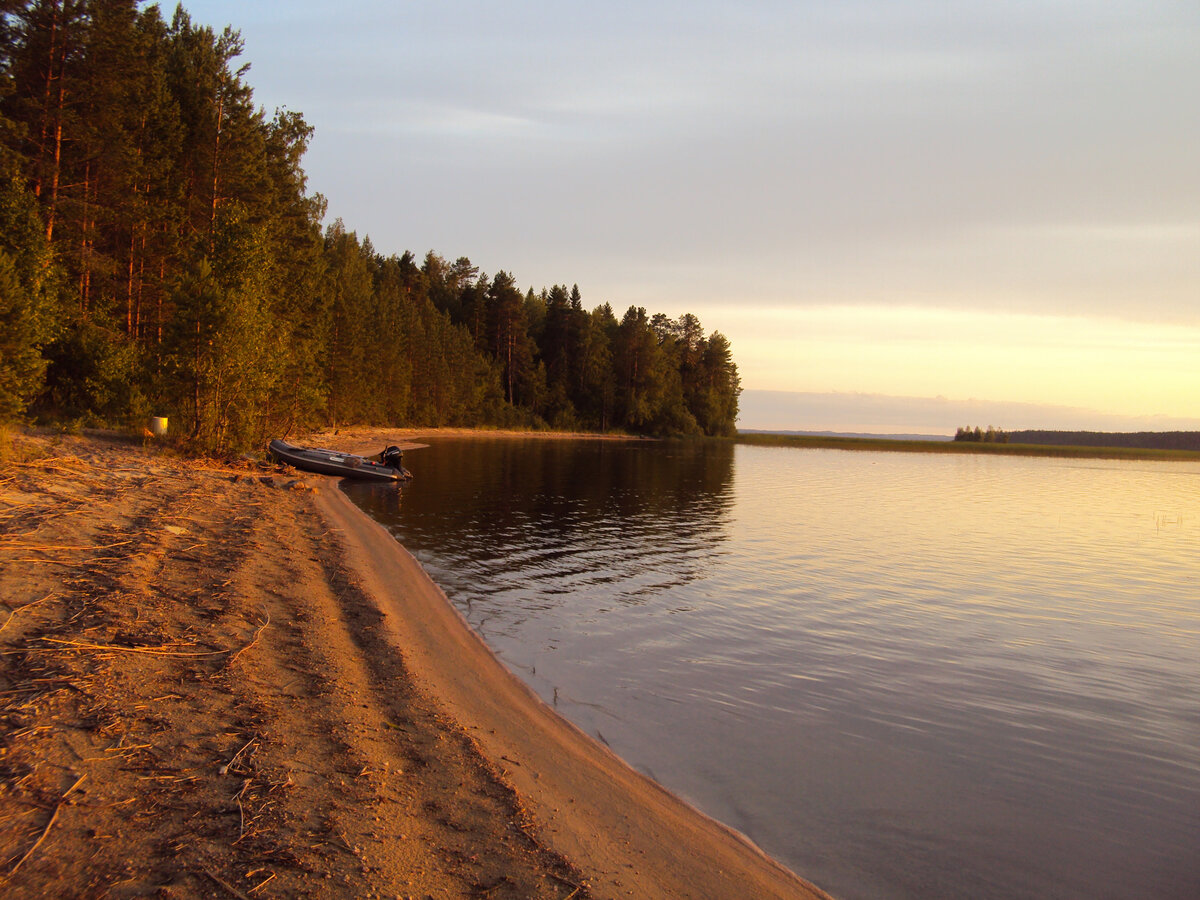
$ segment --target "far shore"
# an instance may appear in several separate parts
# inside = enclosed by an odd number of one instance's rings
[[[1112,447],[975,442],[971,441],[939,441],[880,438],[758,433],[740,434],[734,439],[737,443],[756,446],[787,447],[802,449],[834,449],[852,451],[901,452],[936,454],[960,454],[1070,458],[1200,461],[1200,451]]]
[[[337,488],[337,480],[246,460],[235,464],[190,460],[118,434],[16,434],[13,458],[0,467],[0,739],[0,881],[6,896],[557,898],[827,898],[741,836],[698,812],[562,719],[502,666],[408,553]],[[356,429],[303,436],[352,452],[468,432],[395,429]],[[585,435],[482,432],[503,437],[580,437]]]
[[[702,438],[698,440],[725,441],[751,446],[782,447],[801,449],[831,449],[858,452],[885,452],[1062,458],[1167,461],[1200,461],[1200,451],[1118,447],[1001,443],[944,440],[939,441],[887,438],[784,434],[753,432],[739,434],[730,438]],[[375,453],[385,445],[380,442],[419,441],[426,438],[580,439],[618,441],[648,441],[660,439],[609,433],[480,428],[387,428],[350,426],[343,429],[314,431],[293,438],[333,445],[348,452]]]
[[[348,426],[344,428],[313,430],[287,439],[292,440],[329,443],[349,452],[361,452],[383,441],[419,441],[426,438],[452,438],[457,437],[519,439],[580,439],[614,441],[649,441],[657,439],[635,435],[578,431],[505,429],[485,427],[443,427],[433,428],[405,427],[391,428],[375,426]]]

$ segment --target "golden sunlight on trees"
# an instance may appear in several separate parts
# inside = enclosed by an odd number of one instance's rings
[[[197,26],[181,6],[167,22],[158,7],[129,0],[8,0],[0,11],[0,421],[34,416],[99,424],[158,414],[183,422],[194,445],[213,450],[249,446],[297,427],[320,424],[546,426],[659,434],[733,433],[741,386],[727,340],[716,331],[706,339],[693,315],[674,320],[633,307],[618,321],[607,303],[586,311],[578,286],[523,291],[510,273],[483,274],[465,258],[382,254],[339,221],[323,230],[324,200],[307,194],[302,159],[313,132],[299,113],[282,110],[270,117],[254,104],[238,31]]]

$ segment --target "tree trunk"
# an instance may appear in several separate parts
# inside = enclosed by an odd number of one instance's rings
[[[51,108],[55,76],[56,58],[60,27],[60,7],[55,3],[50,24],[49,47],[42,103],[42,115],[36,152],[37,166],[34,188],[35,197],[41,198],[44,189],[46,147],[51,126]]]
[[[65,102],[65,88],[61,68],[58,79],[57,103],[55,111],[54,132],[54,143],[51,173],[51,180],[47,210],[46,239],[48,244],[52,242],[56,216],[61,167],[62,149],[62,126],[63,110]]]
[[[224,99],[218,86],[216,101],[216,128],[214,140],[212,185],[211,190],[210,227],[210,253],[215,239],[215,227],[218,205],[219,178],[223,112]]]
[[[80,273],[79,296],[81,312],[86,316],[90,303],[91,271],[91,240],[89,232],[89,203],[91,187],[91,166],[90,162],[85,166],[82,196],[83,200],[80,219]]]

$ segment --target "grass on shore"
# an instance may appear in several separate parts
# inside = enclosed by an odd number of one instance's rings
[[[6,424],[0,424],[0,467],[28,462],[46,454],[45,449],[39,444],[26,439],[22,430],[16,427]]]
[[[761,434],[740,434],[734,439],[737,443],[758,446],[773,446],[798,448],[955,454],[970,454],[1105,459],[1165,460],[1200,461],[1200,452],[1196,451],[1137,448],[1071,446],[944,441],[909,440],[878,438]]]

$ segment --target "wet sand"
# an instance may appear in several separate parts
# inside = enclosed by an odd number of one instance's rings
[[[0,827],[0,881],[6,896],[315,897],[825,897],[733,832],[698,813],[562,719],[501,665],[407,552],[336,489],[336,479],[246,464],[195,463],[114,436],[17,438],[17,450],[30,458],[0,468]],[[389,431],[317,436],[322,445],[377,453],[384,443],[419,442],[423,433]]]

